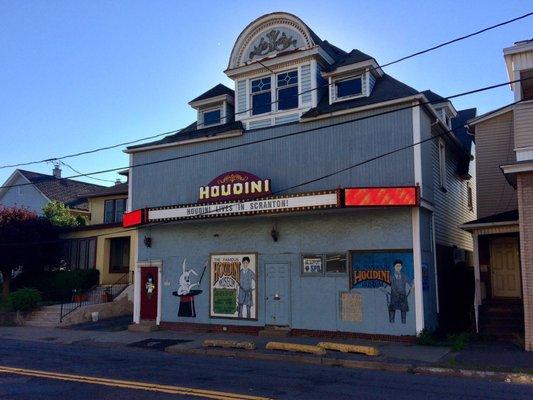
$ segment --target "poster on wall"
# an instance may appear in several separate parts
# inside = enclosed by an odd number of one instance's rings
[[[210,317],[244,319],[257,320],[257,255],[254,253],[243,253],[241,254],[212,254],[210,257]]]
[[[413,258],[412,250],[393,250],[389,251],[354,251],[350,252],[351,259],[350,278],[350,289],[372,289],[381,291],[387,308],[390,323],[396,323],[396,317],[398,313],[402,324],[406,323],[407,314],[409,311],[409,298],[414,295],[414,281]]]

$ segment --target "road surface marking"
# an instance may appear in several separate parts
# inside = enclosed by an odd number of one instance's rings
[[[107,386],[158,392],[171,394],[195,396],[209,399],[228,400],[268,400],[268,398],[226,392],[214,391],[184,387],[158,384],[145,382],[118,380],[88,376],[58,373],[40,370],[33,370],[29,369],[0,366],[0,373],[12,374],[59,380]]]

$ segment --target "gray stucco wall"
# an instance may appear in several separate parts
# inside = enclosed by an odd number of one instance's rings
[[[302,215],[270,217],[241,217],[223,220],[217,219],[184,222],[157,226],[140,230],[140,236],[148,235],[152,237],[152,247],[148,248],[141,244],[139,250],[139,261],[159,260],[163,261],[162,274],[162,321],[246,325],[265,325],[265,263],[290,263],[291,311],[291,328],[388,334],[395,335],[415,335],[414,296],[409,295],[409,310],[406,324],[402,324],[398,317],[395,323],[389,323],[386,299],[383,290],[367,288],[354,290],[363,295],[363,322],[343,322],[340,317],[339,294],[349,290],[349,275],[316,277],[301,277],[301,253],[317,253],[346,252],[350,250],[412,249],[411,218],[411,209],[378,209],[332,211]],[[183,260],[187,258],[187,264],[201,271],[210,253],[258,252],[258,321],[247,321],[209,318],[209,270],[201,283],[202,294],[196,297],[197,318],[182,318],[177,316],[179,300],[171,293],[176,290]],[[274,221],[279,234],[279,242],[274,242],[270,235]]]
[[[0,205],[8,207],[17,206],[22,206],[34,211],[38,214],[42,214],[42,209],[49,201],[32,185],[27,185],[28,181],[20,176],[10,185],[23,185],[9,188],[2,198],[0,198]]]
[[[234,170],[243,170],[264,178],[271,178],[273,192],[313,179],[392,150],[412,143],[412,110],[405,110],[386,115],[281,139],[194,157],[135,168],[132,175],[132,209],[154,206],[193,203],[198,200],[198,188],[222,173]],[[414,181],[412,151],[406,150],[322,180],[294,189],[289,192],[301,192],[352,186],[412,185]],[[318,127],[356,118],[368,114],[359,113],[306,123],[298,123],[244,132],[243,136],[203,142],[133,154],[133,165],[196,153]]]

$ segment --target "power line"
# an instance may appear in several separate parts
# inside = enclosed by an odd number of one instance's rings
[[[175,134],[184,129],[178,129],[152,135],[134,140],[107,146],[100,147],[88,150],[56,157],[52,157],[40,160],[4,165],[0,166],[0,169],[12,168],[47,162],[86,155],[119,147],[125,146],[160,137]],[[483,33],[528,17],[533,15],[533,11],[519,16],[482,29],[466,35],[458,37],[431,47],[408,55],[381,65],[374,67],[370,67],[369,70],[373,70],[380,69],[429,52]],[[321,88],[328,87],[335,83],[331,83],[312,88],[293,95],[291,96],[300,96],[304,94],[312,92]],[[262,66],[273,73],[275,72],[260,60],[255,60]],[[237,115],[247,113],[254,108],[249,108],[232,114]],[[277,100],[270,103],[271,106],[279,102]],[[203,122],[195,126],[197,127],[205,125]],[[218,122],[227,118],[221,117]]]
[[[95,180],[99,181],[106,182],[116,183],[116,181],[102,178],[98,178],[88,175],[85,174],[81,172],[65,162],[61,160],[58,160],[61,164],[72,170],[73,172],[89,178]]]
[[[117,171],[129,168],[137,168],[152,165],[214,153],[218,152],[247,146],[255,144],[277,140],[302,134],[347,124],[397,112],[434,103],[431,101],[426,101],[413,104],[407,106],[385,111],[348,120],[325,125],[290,133],[283,134],[278,136],[260,139],[252,141],[195,153],[132,165],[91,172],[81,175],[75,175],[63,178],[56,178],[60,180],[82,177],[86,177],[90,175],[95,175]],[[488,86],[449,96],[438,102],[489,90],[528,79],[533,79],[533,77],[529,77]],[[33,183],[23,183],[20,184],[0,186],[0,189],[30,185]]]
[[[267,195],[262,195],[245,201],[255,201],[281,193],[322,180],[358,167],[407,149],[432,141],[445,135],[454,132],[463,127],[459,126],[458,127],[444,131],[438,134],[429,137],[418,142],[403,146],[359,162],[331,172],[327,174],[275,191]],[[176,220],[171,220],[169,221],[162,221],[151,223],[145,227],[153,227],[176,222]],[[220,203],[221,208],[218,208],[212,211],[202,212],[198,215],[200,216],[219,212],[224,209],[224,203]],[[5,246],[11,246],[29,244],[21,242],[19,243],[0,243],[0,247]],[[120,233],[135,231],[139,229],[139,225],[135,227],[121,230]],[[100,234],[92,235],[91,238],[96,237],[107,236],[110,234],[106,233],[107,234]],[[520,100],[506,106],[512,106],[522,102],[525,100]],[[485,114],[489,115],[500,110],[498,109]],[[58,242],[66,239],[50,241],[49,242],[52,243]],[[89,224],[86,229],[91,229]],[[48,242],[39,242],[40,243],[48,243]]]

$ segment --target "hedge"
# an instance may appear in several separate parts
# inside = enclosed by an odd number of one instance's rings
[[[33,272],[29,271],[21,274],[14,279],[12,283],[12,290],[24,288],[33,288],[39,291],[42,295],[43,300],[48,301],[70,301],[74,290],[78,290],[85,291],[98,284],[99,280],[99,271],[94,268],[89,270],[78,270],[49,272],[45,271],[39,272]]]

